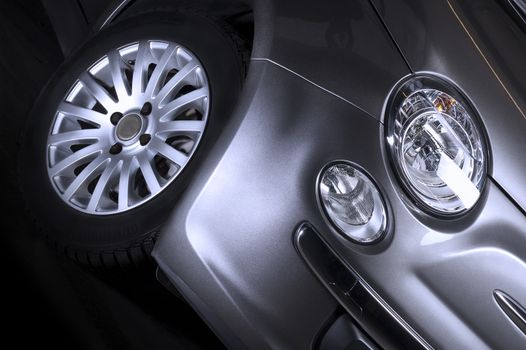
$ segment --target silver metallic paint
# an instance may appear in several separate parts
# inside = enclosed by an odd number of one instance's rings
[[[524,60],[511,60],[506,49],[524,54],[516,45],[522,33],[498,43],[482,38],[483,45],[495,44],[503,50],[483,50],[492,54],[485,61],[450,8],[461,11],[456,2],[374,1],[414,71],[434,71],[453,79],[475,104],[488,130],[495,170],[477,206],[465,217],[447,221],[424,214],[402,191],[386,159],[381,109],[394,82],[410,72],[366,2],[358,2],[362,15],[355,18],[347,5],[333,3],[260,1],[255,3],[256,35],[252,64],[246,88],[235,115],[212,154],[168,222],[153,254],[170,279],[228,344],[236,348],[308,348],[337,305],[301,261],[292,244],[292,234],[299,223],[308,219],[330,244],[391,307],[435,348],[525,348],[526,338],[517,328],[513,327],[492,298],[496,287],[515,297],[518,303],[526,304],[526,219],[523,211],[500,189],[504,188],[523,208],[526,202],[526,187],[519,181],[526,166],[524,154],[526,123],[517,106],[523,104]],[[347,159],[361,165],[373,176],[392,207],[394,231],[377,246],[359,247],[339,236],[318,212],[314,187],[316,175],[323,165],[334,159]],[[351,31],[359,44],[332,46],[322,38],[331,24],[342,18],[351,21]],[[497,10],[493,13],[475,11],[468,16],[485,15],[506,22]],[[505,73],[511,66],[522,80]]]

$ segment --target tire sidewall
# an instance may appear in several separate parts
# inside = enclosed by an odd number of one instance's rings
[[[94,250],[108,250],[126,247],[156,232],[168,215],[202,162],[213,146],[231,112],[241,88],[243,77],[243,63],[230,37],[213,21],[195,15],[172,13],[156,13],[133,17],[111,26],[96,35],[59,68],[36,102],[28,121],[20,156],[20,179],[27,204],[46,234],[62,245]],[[138,207],[122,213],[111,215],[91,215],[74,209],[62,200],[53,187],[47,173],[47,138],[59,104],[67,94],[81,73],[111,50],[143,39],[172,41],[180,44],[191,51],[200,61],[208,77],[210,90],[210,105],[208,124],[197,150],[181,174],[157,196]]]

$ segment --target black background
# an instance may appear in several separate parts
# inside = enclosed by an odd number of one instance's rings
[[[0,148],[2,213],[0,251],[2,271],[1,281],[0,312],[2,316],[2,343],[15,344],[17,348],[33,346],[50,346],[54,348],[97,349],[182,349],[221,348],[221,344],[189,306],[166,290],[155,279],[153,269],[143,269],[126,272],[109,272],[94,274],[57,255],[35,234],[33,226],[25,211],[17,185],[16,161],[21,131],[34,101],[49,78],[64,58],[47,14],[39,0],[13,1],[0,1]]]

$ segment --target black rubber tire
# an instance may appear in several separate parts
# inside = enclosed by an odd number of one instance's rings
[[[180,12],[154,12],[144,13],[127,18],[110,26],[93,37],[63,64],[48,83],[35,103],[23,135],[18,167],[20,183],[26,204],[40,232],[57,251],[94,268],[128,267],[141,264],[151,259],[150,254],[160,227],[171,212],[175,203],[191,179],[193,174],[218,137],[237,100],[245,77],[248,61],[248,52],[242,40],[221,21],[190,11]],[[208,76],[210,85],[210,107],[209,122],[200,146],[187,166],[177,179],[155,198],[136,208],[120,214],[103,216],[85,214],[70,207],[57,195],[47,175],[46,160],[46,144],[48,133],[57,107],[81,72],[111,49],[141,39],[171,40],[188,48],[199,58]]]

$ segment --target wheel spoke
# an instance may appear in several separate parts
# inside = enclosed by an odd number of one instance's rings
[[[106,89],[88,72],[84,72],[80,77],[79,80],[90,94],[107,110],[111,108],[116,102]]]
[[[122,213],[155,197],[174,180],[188,163],[199,143],[207,125],[210,90],[209,82],[204,68],[194,54],[183,46],[174,42],[144,38],[110,49],[87,69],[80,73],[69,88],[67,94],[59,104],[47,140],[48,177],[51,182],[59,191],[62,200],[76,210],[95,215]]]
[[[181,96],[164,106],[161,110],[160,120],[164,121],[170,118],[171,116],[176,115],[184,109],[197,104],[198,101],[202,100],[208,96],[208,90],[205,88],[200,88],[190,92]]]
[[[160,122],[158,128],[157,133],[160,134],[179,132],[183,131],[190,132],[203,132],[204,128],[205,128],[206,122],[201,120],[173,120],[175,121]]]
[[[100,140],[103,132],[99,129],[84,129],[66,132],[50,135],[48,139],[48,143],[53,145],[66,143],[71,144],[75,144],[78,140],[78,143],[82,143],[82,141],[96,140]]]
[[[124,161],[122,165],[119,177],[118,203],[118,209],[123,210],[127,209],[129,205],[128,201],[129,197],[129,190],[130,178],[132,173],[131,168],[134,158],[133,159]]]
[[[183,166],[187,162],[189,158],[186,154],[182,152],[177,150],[160,139],[155,137],[151,142],[151,148],[155,150],[168,159],[179,166]]]
[[[157,64],[151,76],[146,90],[146,94],[152,98],[157,93],[161,83],[165,79],[168,72],[169,64],[173,57],[177,49],[177,45],[171,43],[165,50],[161,58]]]
[[[147,79],[148,66],[151,62],[151,58],[150,45],[148,41],[140,41],[135,62],[133,75],[132,82],[132,95],[136,96],[143,93],[146,85]]]
[[[122,58],[118,50],[113,50],[108,53],[108,58],[113,81],[114,85],[119,101],[121,101],[125,98],[129,96],[130,93],[128,85],[125,81],[126,81],[124,70],[125,66]]]
[[[98,144],[92,144],[73,153],[64,159],[59,162],[49,169],[50,176],[54,177],[58,175],[79,165],[83,161],[94,154],[102,152]]]
[[[181,87],[184,81],[185,82],[190,74],[193,73],[198,66],[195,61],[190,61],[168,81],[166,85],[161,89],[156,97],[158,101],[162,102],[174,91]]]
[[[62,113],[68,116],[72,116],[87,122],[91,122],[100,126],[108,122],[106,115],[93,110],[81,107],[68,102],[62,102],[58,108],[58,112]]]
[[[151,164],[149,159],[147,157],[144,153],[137,157],[137,158],[141,172],[146,182],[148,188],[151,194],[154,194],[160,190],[160,185]]]
[[[82,170],[72,183],[71,183],[63,194],[64,200],[69,201],[72,196],[73,196],[86,181],[91,180],[95,171],[110,159],[102,156],[98,156],[97,158],[90,162],[88,166]]]
[[[103,193],[106,189],[108,185],[110,179],[119,163],[120,162],[112,162],[110,158],[109,164],[107,164],[100,177],[97,183],[87,206],[87,210],[92,211],[96,211]]]

